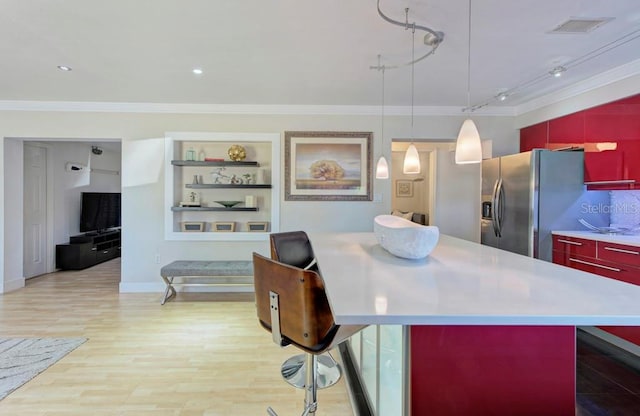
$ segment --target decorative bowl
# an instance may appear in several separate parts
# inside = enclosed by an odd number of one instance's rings
[[[385,250],[398,257],[410,259],[419,259],[427,257],[437,244],[439,237],[439,230],[437,226],[425,226],[413,222],[398,216],[390,215],[380,215],[375,217],[374,222],[374,231],[377,241]]]
[[[213,201],[227,208],[231,208],[238,204],[242,203],[244,201]]]

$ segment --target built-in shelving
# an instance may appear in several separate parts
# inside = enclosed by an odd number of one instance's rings
[[[269,233],[279,231],[280,177],[280,157],[281,135],[277,133],[234,133],[178,132],[167,134],[165,138],[165,236],[166,240],[201,241],[268,241]],[[239,161],[223,160],[232,145],[244,146],[249,160]],[[204,223],[204,232],[185,232],[182,224],[189,222]],[[235,223],[235,232],[218,232],[214,231],[216,223]],[[230,207],[216,206],[216,200],[241,201],[250,206]],[[267,232],[250,231],[248,223],[267,223]],[[193,149],[201,160],[186,160]],[[189,201],[198,203],[202,206],[185,206]],[[215,161],[202,159],[206,157],[221,159]]]

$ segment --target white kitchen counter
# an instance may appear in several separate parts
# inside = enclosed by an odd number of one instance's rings
[[[612,243],[631,245],[640,247],[640,235],[605,234],[588,231],[553,231],[552,235],[561,235],[569,237],[581,238]]]
[[[373,233],[345,233],[309,234],[326,286],[329,301],[338,324],[519,325],[633,325],[640,326],[640,287],[486,246],[443,235],[434,251],[425,259],[409,260],[396,257],[384,250],[377,242]]]

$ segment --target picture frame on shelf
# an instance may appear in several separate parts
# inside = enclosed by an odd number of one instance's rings
[[[235,222],[215,222],[214,221],[213,226],[214,231],[219,232],[234,232],[235,230]]]
[[[313,132],[285,131],[285,200],[310,201],[372,201],[372,132]]]
[[[269,222],[263,222],[249,221],[251,222],[247,222],[247,231],[250,232],[268,232]]]
[[[396,180],[396,197],[413,197],[413,182],[410,180]]]
[[[186,221],[181,223],[181,230],[184,232],[203,232],[205,231],[206,223],[204,222],[200,222]]]

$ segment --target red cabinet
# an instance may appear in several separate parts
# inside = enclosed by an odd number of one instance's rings
[[[610,103],[526,127],[520,130],[520,151],[522,152],[537,148],[553,149],[570,146],[585,146],[585,165],[584,180],[590,190],[640,189],[640,94]],[[605,151],[598,143],[612,143],[616,146]]]
[[[553,235],[553,262],[584,271],[633,284],[640,285],[640,247],[634,246],[559,235]],[[626,327],[606,326],[600,328],[610,333],[640,346],[640,327]]]
[[[544,122],[538,124],[526,127],[520,130],[520,152],[525,152],[537,148],[546,148],[548,141],[548,122]]]
[[[549,128],[548,143],[576,144],[575,145],[583,144],[585,139],[585,112],[578,112],[554,119],[549,121]]]

